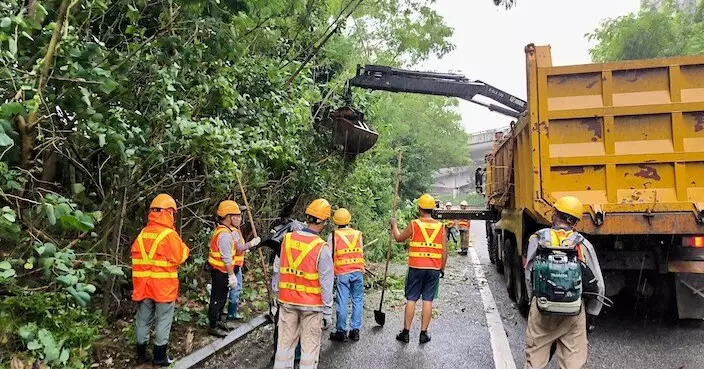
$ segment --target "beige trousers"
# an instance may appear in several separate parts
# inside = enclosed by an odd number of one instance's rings
[[[534,298],[531,303],[527,326],[525,349],[526,361],[524,369],[542,369],[548,366],[551,345],[555,342],[559,369],[582,369],[586,362],[588,346],[585,311],[584,306],[578,316],[555,316],[543,315],[538,309]]]
[[[300,338],[301,350],[300,369],[316,369],[318,365],[321,343],[323,312],[307,311],[301,311],[289,305],[281,305],[280,308],[278,326],[278,336],[277,349],[274,366],[275,369],[294,369],[294,364],[295,350]]]

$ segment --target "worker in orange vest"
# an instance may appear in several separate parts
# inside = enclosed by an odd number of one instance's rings
[[[334,269],[337,289],[336,308],[336,331],[330,334],[330,340],[342,342],[346,340],[347,332],[347,322],[348,300],[352,299],[352,311],[350,325],[349,338],[354,341],[359,341],[362,322],[364,285],[363,278],[365,263],[363,252],[362,232],[354,229],[349,226],[351,222],[351,214],[346,208],[340,208],[333,214],[333,222],[339,227],[328,237],[328,243],[333,245]]]
[[[275,276],[278,280],[279,319],[278,324],[278,339],[274,365],[274,369],[293,369],[294,365],[295,350],[300,338],[301,350],[300,369],[316,369],[318,365],[321,341],[321,330],[329,327],[331,320],[333,298],[332,294],[334,277],[333,262],[330,246],[319,236],[330,217],[331,207],[326,199],[315,199],[306,209],[306,229],[285,234],[282,244],[278,272]]]
[[[419,342],[423,344],[429,342],[431,338],[427,331],[431,320],[432,308],[432,303],[437,294],[439,282],[439,278],[444,277],[444,270],[447,259],[447,241],[444,234],[444,225],[431,217],[431,213],[436,204],[434,198],[428,194],[424,194],[417,200],[418,206],[419,218],[415,219],[400,233],[395,218],[391,218],[390,222],[392,235],[397,242],[404,242],[410,239],[409,245],[408,270],[405,289],[405,295],[407,302],[405,307],[404,328],[395,338],[400,341],[406,343],[410,342],[409,333],[415,312],[416,303],[421,297],[423,301],[422,310],[422,321]]]
[[[457,223],[459,229],[460,237],[460,250],[457,254],[465,256],[468,254],[468,249],[470,246],[470,226],[471,224],[469,219],[460,219]],[[465,211],[468,207],[468,202],[463,200],[460,204],[460,208]]]
[[[147,225],[132,244],[131,253],[132,258],[133,300],[137,302],[138,308],[135,321],[135,329],[137,345],[137,364],[148,363],[147,350],[151,325],[155,323],[155,338],[153,352],[153,366],[169,366],[173,360],[167,356],[167,349],[179,284],[177,269],[188,258],[190,250],[175,231],[174,218],[177,208],[175,200],[167,194],[160,194],[153,199],[150,207]]]
[[[209,321],[208,334],[218,337],[225,337],[230,329],[235,328],[228,323],[218,322],[228,297],[228,290],[232,291],[241,288],[242,279],[241,274],[241,268],[244,257],[244,253],[247,249],[257,246],[260,242],[260,238],[256,237],[246,244],[239,229],[242,219],[242,213],[237,203],[231,200],[225,200],[220,203],[217,210],[219,224],[214,231],[210,243],[208,262],[211,268],[212,284],[208,315]]]

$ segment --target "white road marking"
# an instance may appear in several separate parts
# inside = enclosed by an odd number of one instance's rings
[[[494,363],[496,369],[516,369],[513,357],[503,325],[501,317],[497,309],[495,301],[486,279],[478,256],[474,248],[470,246],[469,251],[474,269],[478,287],[481,295],[489,331]]]

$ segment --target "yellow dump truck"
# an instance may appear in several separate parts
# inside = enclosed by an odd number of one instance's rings
[[[553,202],[563,195],[577,196],[584,203],[584,213],[578,228],[595,246],[604,273],[608,296],[629,296],[633,304],[665,312],[669,308],[681,318],[704,318],[704,56],[684,57],[569,66],[552,66],[550,47],[529,45],[526,49],[527,93],[527,108],[513,124],[509,135],[497,138],[493,152],[487,156],[487,207],[496,214],[496,220],[487,222],[489,251],[499,271],[504,274],[509,295],[523,308],[527,307],[526,287],[524,282],[523,257],[528,238],[534,232],[550,223]]]

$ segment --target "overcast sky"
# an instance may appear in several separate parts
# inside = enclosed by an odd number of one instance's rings
[[[518,97],[526,100],[525,63],[524,46],[530,43],[538,45],[551,44],[553,65],[565,65],[590,63],[588,51],[590,44],[584,34],[594,31],[602,19],[615,17],[638,11],[641,0],[519,0],[515,8],[508,10],[494,6],[492,0],[437,0],[434,6],[454,30],[452,41],[456,46],[455,50],[440,60],[434,59],[419,65],[417,69],[421,69],[442,72],[459,71],[469,78],[481,80]],[[489,111],[483,107],[460,100],[460,110],[462,117],[462,124],[466,131],[473,132],[506,126],[511,118]]]

